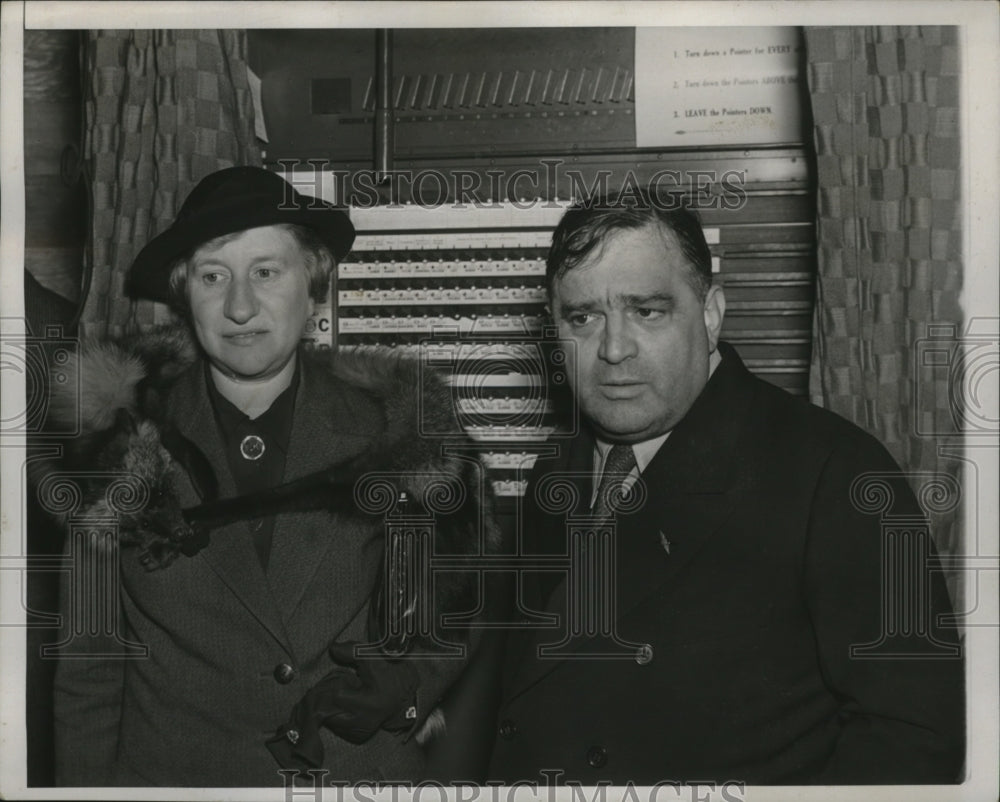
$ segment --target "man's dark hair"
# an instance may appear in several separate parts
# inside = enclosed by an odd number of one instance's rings
[[[584,200],[567,210],[555,230],[546,265],[546,286],[550,299],[555,280],[584,261],[595,249],[602,247],[609,235],[617,231],[639,229],[652,224],[658,226],[663,233],[671,235],[678,245],[688,265],[687,279],[694,290],[703,300],[712,284],[711,255],[699,220],[695,212],[673,203],[664,204],[644,191],[638,190],[625,194],[601,196]]]

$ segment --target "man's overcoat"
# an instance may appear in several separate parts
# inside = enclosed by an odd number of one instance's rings
[[[886,450],[862,430],[751,375],[732,348],[723,343],[721,363],[695,403],[641,475],[646,500],[637,511],[617,515],[614,548],[595,556],[602,540],[583,537],[575,553],[579,572],[568,581],[569,556],[560,566],[523,574],[522,617],[534,626],[519,629],[509,641],[491,780],[546,782],[542,771],[558,781],[651,785],[661,781],[741,781],[754,784],[954,782],[963,759],[963,666],[954,629],[941,628],[937,617],[951,610],[917,501]],[[570,556],[570,532],[587,532],[586,505],[590,503],[593,439],[584,432],[552,459],[540,459],[531,475],[520,537],[527,552]],[[570,475],[581,503],[568,513],[552,479],[560,473]],[[546,656],[539,651],[563,640],[574,627],[577,635]],[[557,614],[559,627],[548,626],[539,613]],[[618,657],[586,657],[603,651]]]

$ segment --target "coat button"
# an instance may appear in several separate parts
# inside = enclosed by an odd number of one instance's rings
[[[295,669],[290,665],[286,663],[281,663],[276,666],[274,670],[273,675],[276,681],[281,684],[288,684],[295,678],[296,674]]]
[[[499,734],[506,739],[512,739],[517,732],[517,728],[514,722],[509,719],[504,719],[499,726]]]
[[[637,649],[634,659],[638,665],[648,665],[653,659],[654,652],[652,646],[649,644],[644,644]]]
[[[587,752],[586,759],[588,764],[594,768],[601,768],[605,766],[607,762],[607,753],[606,749],[600,746],[592,746]]]

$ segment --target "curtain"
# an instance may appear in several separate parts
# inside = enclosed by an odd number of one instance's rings
[[[84,164],[91,191],[90,286],[80,325],[82,335],[119,335],[169,319],[167,308],[149,301],[132,301],[125,296],[124,281],[133,258],[148,240],[165,229],[194,185],[208,173],[237,164],[261,165],[261,153],[254,135],[254,110],[246,72],[247,37],[244,30],[112,30],[87,32],[84,45]]]
[[[953,27],[837,27],[806,29],[807,77],[813,118],[818,186],[818,274],[810,389],[813,401],[846,417],[880,438],[907,473],[927,472],[950,478],[957,489],[960,460],[939,454],[940,437],[956,434],[956,411],[950,407],[948,383],[929,381],[919,352],[933,330],[950,325],[960,335],[962,319],[958,300],[962,282],[961,243],[958,35]],[[957,509],[945,509],[931,517],[935,540],[942,552],[958,552]],[[949,577],[955,595],[956,577]]]

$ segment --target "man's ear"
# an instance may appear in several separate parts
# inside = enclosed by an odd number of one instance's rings
[[[704,318],[710,353],[715,353],[721,331],[726,305],[723,289],[718,285],[714,285],[708,290],[704,303]]]

